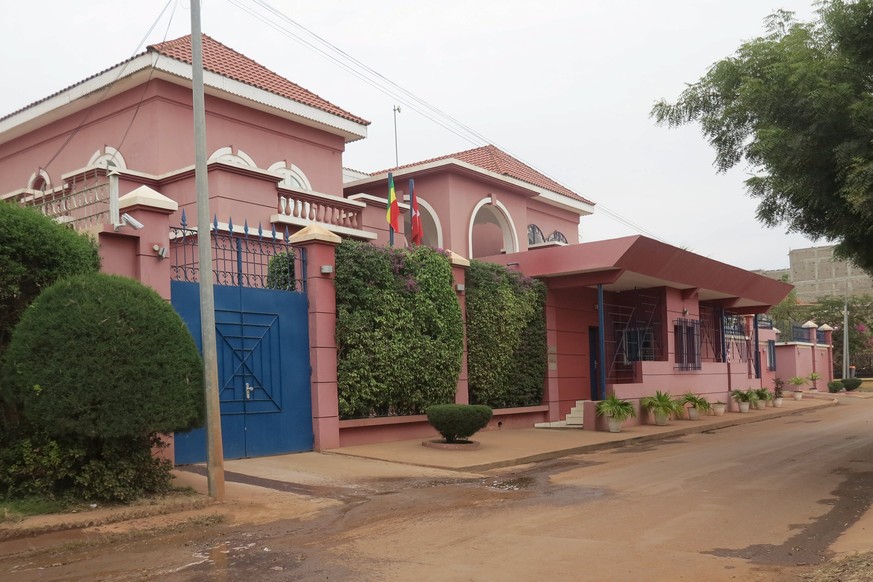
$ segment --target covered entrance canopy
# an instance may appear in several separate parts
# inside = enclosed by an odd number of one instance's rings
[[[791,285],[748,271],[642,236],[620,238],[489,257],[486,260],[516,268],[526,275],[543,279],[550,289],[602,286],[604,292],[616,292],[657,287],[667,287],[681,290],[686,297],[696,296],[698,301],[716,302],[722,307],[746,314],[762,313],[781,301],[792,289]]]

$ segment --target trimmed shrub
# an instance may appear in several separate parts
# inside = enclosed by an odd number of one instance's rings
[[[22,207],[15,203],[0,201],[0,355],[8,343],[13,329],[28,305],[38,296],[41,291],[62,277],[99,271],[100,262],[96,244],[92,239],[80,234],[33,209]]]
[[[443,404],[428,407],[426,411],[428,421],[443,437],[447,443],[453,443],[465,440],[486,426],[492,417],[493,413],[491,408],[483,405]]]
[[[269,259],[266,283],[266,287],[272,289],[292,291],[297,291],[297,284],[295,280],[295,263],[296,255],[293,250],[275,255]]]
[[[847,391],[853,391],[860,387],[863,380],[860,378],[854,377],[856,378],[846,378],[841,381],[843,385]]]
[[[466,294],[468,349],[468,378],[471,402],[497,408],[532,406],[541,404],[547,369],[547,350],[545,316],[546,285],[535,279],[529,278],[500,265],[472,260],[466,279]]]
[[[153,433],[185,430],[201,425],[204,412],[202,363],[194,341],[181,319],[156,292],[131,279],[101,274],[90,274],[62,280],[42,293],[23,316],[10,341],[3,372],[2,398],[21,411],[28,422],[52,437],[91,438],[147,437]]]
[[[827,383],[828,391],[831,393],[836,393],[841,392],[844,388],[843,382],[839,380],[835,380]]]
[[[202,361],[193,339],[179,316],[156,292],[128,278],[98,274],[66,278],[49,287],[32,303],[13,332],[3,365],[0,398],[17,412],[15,420],[0,437],[0,491],[13,496],[39,494],[89,500],[130,501],[145,493],[164,493],[170,488],[170,464],[151,455],[158,444],[156,433],[186,430],[202,424],[204,410]]]
[[[451,266],[446,255],[424,245],[410,249],[387,248],[345,240],[337,247],[335,277],[337,313],[338,379],[339,410],[341,418],[421,414],[430,405],[454,400],[463,351],[463,322],[459,304],[454,290]]]

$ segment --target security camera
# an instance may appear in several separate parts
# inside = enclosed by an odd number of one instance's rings
[[[120,218],[124,224],[129,226],[137,230],[143,229],[145,225],[137,220],[133,217],[126,213],[123,213]]]

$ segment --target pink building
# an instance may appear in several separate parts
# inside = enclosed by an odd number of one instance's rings
[[[609,391],[633,400],[661,388],[677,394],[690,390],[725,401],[729,390],[772,385],[773,375],[806,374],[814,368],[830,380],[829,347],[775,345],[775,331],[753,323],[791,290],[788,285],[642,237],[578,244],[579,220],[594,211],[595,204],[491,145],[396,168],[393,172],[399,199],[408,195],[409,180],[413,180],[422,215],[425,244],[453,250],[457,283],[462,283],[469,257],[497,262],[546,281],[549,364],[544,403],[525,409],[496,411],[495,421],[509,428],[583,417],[585,429],[594,426],[593,403]],[[260,368],[233,346],[257,324],[242,306],[236,319],[219,324],[231,359],[240,363],[221,380],[224,439],[243,439],[235,457],[314,449],[432,434],[422,417],[340,421],[337,410],[333,248],[343,237],[386,244],[387,172],[368,174],[342,168],[344,144],[366,137],[368,122],[270,71],[209,37],[204,37],[209,197],[219,240],[238,246],[220,247],[247,273],[233,271],[231,283],[263,288],[263,257],[290,250],[296,253],[296,274],[308,299],[295,307],[306,338],[286,338],[303,360],[300,369]],[[185,316],[185,278],[192,268],[182,258],[196,229],[190,36],[148,47],[145,52],[0,119],[0,199],[38,207],[47,214],[98,237],[105,270],[139,279],[155,288]],[[263,448],[266,441],[282,441],[291,417],[281,416],[291,398],[285,392],[288,382],[296,385],[295,408],[307,417],[296,445]],[[258,347],[287,364],[287,348],[266,331]],[[255,241],[260,250],[279,243],[251,264],[242,265],[242,241]],[[266,412],[280,416],[260,437],[252,437]],[[458,400],[466,398],[466,372],[462,368]],[[767,365],[777,352],[776,371]],[[180,436],[177,453],[188,446]]]

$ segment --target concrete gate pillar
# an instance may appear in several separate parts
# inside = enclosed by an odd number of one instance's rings
[[[319,451],[340,447],[337,381],[337,349],[335,337],[336,323],[336,296],[334,283],[335,269],[335,249],[342,239],[324,228],[314,224],[306,227],[290,237],[289,242],[293,245],[305,249],[306,256],[305,271],[307,289],[311,379],[312,421],[314,437],[314,450]]]

